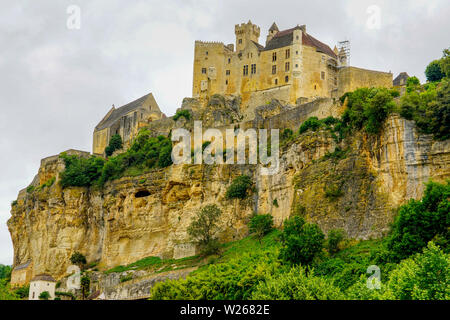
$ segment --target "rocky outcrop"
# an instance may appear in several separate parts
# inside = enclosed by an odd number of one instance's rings
[[[186,230],[192,218],[201,207],[212,202],[222,209],[220,240],[225,242],[239,239],[248,234],[247,223],[253,212],[273,214],[277,227],[292,213],[304,215],[307,220],[318,223],[325,232],[335,228],[343,228],[350,237],[364,239],[381,236],[387,231],[396,207],[410,198],[420,198],[424,190],[423,183],[432,178],[440,182],[450,177],[450,141],[435,141],[429,136],[419,134],[413,122],[391,115],[379,136],[368,136],[360,132],[338,144],[328,131],[307,132],[292,140],[284,143],[280,155],[280,170],[273,176],[260,176],[257,165],[175,165],[134,177],[126,177],[107,183],[104,188],[61,188],[57,182],[49,187],[38,187],[53,177],[57,178],[64,166],[59,156],[43,162],[35,180],[36,190],[32,192],[21,191],[8,224],[14,247],[14,266],[32,261],[32,274],[51,273],[56,279],[64,276],[69,265],[69,258],[74,251],[81,251],[90,262],[97,261],[99,269],[128,264],[148,256],[177,259],[195,254],[196,248],[189,240]],[[270,127],[286,123],[285,127],[297,128],[310,111],[320,115],[322,106],[329,107],[329,101],[321,101],[288,110],[280,109],[280,113],[253,122],[253,126]],[[225,196],[226,190],[234,177],[243,174],[250,175],[255,183],[255,191],[247,200],[228,200]],[[218,114],[209,120],[213,125],[216,118],[229,124],[236,120],[233,115]]]

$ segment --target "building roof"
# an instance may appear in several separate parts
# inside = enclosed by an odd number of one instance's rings
[[[151,98],[154,100],[152,93],[146,95],[129,103],[116,109],[113,107],[104,119],[101,120],[99,124],[94,128],[97,130],[101,130],[107,128],[113,124],[119,119],[123,116],[137,109],[142,106],[145,101],[149,98]],[[155,105],[151,104],[151,111],[160,111],[155,101]]]
[[[260,50],[264,50],[264,46],[252,40],[251,40],[256,46],[258,49],[258,50],[262,51]]]
[[[274,36],[267,44],[264,50],[271,50],[291,45],[293,41],[293,31],[297,29],[301,30],[301,26],[296,26],[296,27],[278,32]],[[302,41],[303,45],[311,46],[316,48],[320,52],[322,52],[334,58],[337,58],[336,54],[333,51],[329,46],[313,37],[305,32],[302,32]]]
[[[13,270],[16,271],[20,270],[25,269],[31,264],[31,260],[28,261],[15,267]]]
[[[279,30],[275,22],[274,22],[270,28],[269,31],[279,31]]]
[[[51,275],[47,274],[38,274],[40,275],[36,275],[31,281],[41,281],[56,282],[56,281]]]
[[[402,80],[400,79],[405,79],[405,81],[409,78],[409,74],[408,76],[407,72],[401,72],[393,81],[393,85],[401,85],[400,81]]]

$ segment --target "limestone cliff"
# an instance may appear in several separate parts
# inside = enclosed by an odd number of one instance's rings
[[[108,183],[101,190],[93,188],[61,188],[57,182],[50,186],[36,188],[34,192],[21,191],[8,224],[14,246],[14,266],[33,260],[33,274],[47,272],[58,278],[64,276],[69,265],[69,258],[74,251],[83,252],[89,262],[97,261],[101,269],[127,264],[149,256],[158,256],[164,258],[179,258],[195,255],[195,248],[190,242],[186,230],[193,216],[204,205],[215,202],[222,210],[220,240],[227,241],[242,238],[248,233],[246,225],[253,212],[273,214],[277,227],[293,212],[304,215],[308,220],[318,223],[325,232],[335,228],[343,228],[351,238],[379,237],[386,231],[397,206],[410,198],[417,198],[422,195],[424,182],[431,178],[440,181],[450,177],[450,141],[433,141],[431,137],[418,134],[413,122],[392,115],[386,122],[381,134],[375,137],[360,133],[343,141],[338,145],[328,131],[306,132],[283,146],[281,152],[281,169],[274,176],[258,176],[258,166],[244,165],[175,165],[134,177],[125,177]],[[226,189],[234,177],[244,174],[254,177],[255,190],[250,198],[243,200],[229,200],[225,198]],[[65,164],[57,156],[43,160],[38,175],[33,183],[38,186],[55,177],[56,181]],[[344,151],[333,157],[337,146]]]

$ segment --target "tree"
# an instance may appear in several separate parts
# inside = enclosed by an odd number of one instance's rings
[[[450,180],[445,184],[441,184],[433,182],[427,183],[423,198],[420,201],[412,199],[406,204],[400,207],[393,224],[391,234],[388,238],[386,244],[389,251],[393,259],[398,261],[418,252],[427,245],[427,243],[437,236],[449,240],[450,216]]]
[[[251,218],[249,225],[249,230],[250,232],[255,234],[261,243],[261,239],[268,233],[273,229],[273,219],[272,215],[268,214],[263,214],[265,215],[256,215]]]
[[[40,293],[39,298],[41,300],[48,300],[50,299],[50,295],[48,291],[44,291]]]
[[[427,80],[431,82],[439,81],[446,75],[442,72],[441,68],[441,65],[439,60],[433,60],[426,68],[425,73]]]
[[[301,264],[306,265],[310,264],[313,260],[321,251],[323,247],[324,235],[320,228],[315,224],[305,223],[305,220],[301,217],[295,216],[285,221],[283,231],[280,236],[282,246],[280,252],[280,258],[284,261],[291,264]]]
[[[432,242],[429,242],[427,247],[423,251],[423,253],[416,255],[409,259],[403,260],[396,269],[391,272],[389,281],[387,285],[387,289],[394,299],[409,300],[450,300],[450,294],[449,286],[450,280],[450,255],[445,253]]]
[[[118,134],[116,134],[111,137],[109,144],[105,149],[105,153],[108,157],[112,155],[114,152],[114,151],[122,149],[123,144],[121,136]]]
[[[328,234],[327,245],[327,249],[330,254],[334,254],[338,252],[339,250],[339,244],[343,241],[345,237],[345,233],[344,230],[340,229],[332,229]]]
[[[236,198],[243,199],[247,197],[248,193],[248,191],[252,185],[252,182],[250,177],[246,175],[243,175],[236,177],[228,188],[226,192],[226,196],[228,199],[232,199]]]
[[[202,247],[202,252],[206,254],[216,253],[219,247],[217,239],[215,238],[215,234],[219,231],[218,220],[221,214],[221,210],[215,204],[211,204],[202,208],[197,214],[192,221],[187,230],[187,231],[190,236],[196,243]]]
[[[90,280],[89,276],[85,275],[83,275],[80,280],[81,287],[82,293],[83,298],[87,298],[89,296],[90,290]]]
[[[71,260],[72,264],[80,266],[80,268],[84,269],[83,268],[84,266],[87,262],[85,256],[77,251],[75,253],[74,252],[70,258],[70,262]]]
[[[441,70],[445,75],[446,77],[450,77],[450,50],[448,49],[444,49],[443,52],[443,56],[440,60],[440,64]]]

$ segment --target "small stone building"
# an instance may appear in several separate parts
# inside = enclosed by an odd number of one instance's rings
[[[33,268],[33,264],[31,260],[28,261],[14,267],[11,273],[11,284],[13,287],[17,287],[25,285],[29,283],[32,277]]]
[[[408,76],[407,72],[401,72],[393,81],[393,86],[405,86],[408,78],[409,78],[409,74]]]
[[[93,154],[99,155],[103,155],[106,147],[107,147],[112,136],[116,134],[120,134],[125,147],[128,147],[132,140],[136,135],[140,127],[146,126],[149,122],[161,119],[166,117],[161,111],[152,93],[148,94],[117,109],[113,106],[110,110],[95,128],[93,138]]]
[[[41,274],[36,276],[31,280],[30,285],[29,296],[29,300],[39,300],[39,295],[40,297],[41,293],[46,291],[48,292],[50,296],[49,300],[54,300],[55,296],[56,280],[51,276],[47,274]]]

